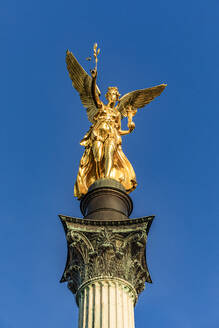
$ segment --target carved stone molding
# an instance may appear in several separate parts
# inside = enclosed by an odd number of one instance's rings
[[[123,221],[98,221],[73,218],[61,215],[60,218],[63,224],[65,230],[68,247],[68,256],[66,266],[62,277],[61,282],[67,281],[69,289],[75,294],[82,285],[91,279],[105,277],[123,279],[133,286],[138,294],[143,290],[146,282],[152,283],[146,262],[146,243],[149,230],[154,217],[145,217],[138,219],[131,219]]]
[[[138,297],[135,289],[131,284],[124,280],[120,278],[111,277],[107,276],[98,276],[98,277],[90,279],[83,283],[78,289],[76,295],[76,300],[77,304],[79,303],[79,299],[85,288],[89,286],[94,286],[97,282],[100,286],[101,285],[106,283],[108,286],[114,285],[116,284],[120,286],[120,288],[124,290],[129,296],[133,303],[134,305],[137,301],[137,297]]]

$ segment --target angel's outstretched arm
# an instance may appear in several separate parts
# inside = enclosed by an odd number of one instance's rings
[[[121,135],[125,135],[129,134],[135,129],[135,125],[134,122],[130,121],[132,122],[128,122],[128,124],[129,130],[122,130],[121,127],[121,122],[120,120],[119,129],[119,134]]]
[[[132,129],[126,130],[119,130],[120,135],[126,135],[131,133],[134,129],[133,127]]]
[[[97,107],[100,108],[102,107],[102,103],[99,97],[97,90],[96,80],[97,78],[97,71],[95,67],[92,71],[91,69],[92,81],[91,90],[94,101]]]

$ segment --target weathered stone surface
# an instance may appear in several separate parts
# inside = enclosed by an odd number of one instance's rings
[[[130,328],[134,328],[134,306],[137,296],[133,287],[121,279],[115,278],[106,278],[108,279],[95,278],[88,281],[80,287],[76,296],[79,309],[79,322],[78,327],[81,328],[87,327],[96,328],[119,328],[123,327]]]
[[[59,215],[65,229],[68,246],[68,256],[65,270],[62,277],[61,282],[67,281],[69,289],[75,294],[80,286],[90,279],[98,278],[115,278],[122,279],[132,285],[138,294],[143,290],[146,282],[151,282],[150,274],[147,267],[145,250],[148,232],[154,217],[153,216],[136,219],[130,219],[122,221],[98,221],[75,218]]]

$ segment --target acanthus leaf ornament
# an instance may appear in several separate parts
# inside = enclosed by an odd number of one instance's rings
[[[99,225],[97,221],[89,220],[81,220],[86,222],[86,226],[77,219],[61,216],[62,221],[67,235],[68,247],[68,257],[65,270],[61,281],[68,281],[69,287],[74,294],[82,284],[88,280],[99,277],[104,277],[119,278],[129,282],[135,289],[138,294],[144,289],[145,282],[151,282],[150,276],[146,262],[145,248],[147,240],[147,235],[154,217],[147,217],[139,219],[132,219],[131,227],[126,221],[118,221],[116,226],[109,226],[110,222],[106,222],[104,227]]]

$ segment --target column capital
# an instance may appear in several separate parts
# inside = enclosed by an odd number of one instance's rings
[[[75,294],[85,284],[90,281],[103,278],[112,279],[116,278],[119,280],[127,282],[127,285],[133,286],[137,294],[143,291],[146,282],[151,283],[151,279],[146,262],[146,254],[145,250],[149,229],[155,216],[144,217],[136,219],[131,219],[119,221],[103,221],[82,219],[60,215],[61,220],[65,230],[68,248],[68,253],[66,266],[62,277],[61,282],[67,281],[69,289]]]

